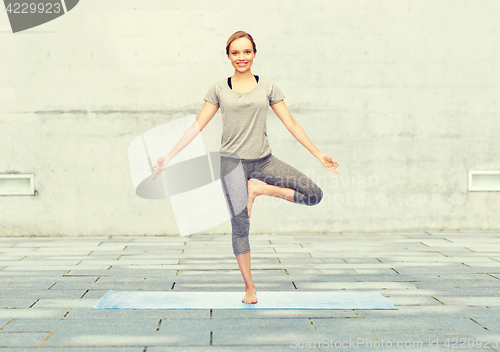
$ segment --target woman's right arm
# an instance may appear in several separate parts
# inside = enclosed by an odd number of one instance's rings
[[[195,121],[186,131],[179,141],[173,148],[170,152],[163,156],[158,159],[157,162],[153,168],[156,174],[153,178],[153,180],[164,170],[170,160],[174,157],[189,144],[193,141],[195,137],[199,134],[215,115],[219,108],[219,107],[207,101],[206,100],[203,106]]]

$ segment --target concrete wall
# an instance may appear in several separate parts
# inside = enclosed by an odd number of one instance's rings
[[[340,163],[341,176],[333,174],[296,141],[270,109],[268,117],[268,134],[273,154],[308,175],[322,187],[326,198],[317,206],[307,207],[268,197],[258,197],[252,212],[251,233],[292,232],[370,232],[428,230],[500,230],[500,192],[468,192],[466,175],[470,169],[500,169],[500,51],[500,3],[495,0],[471,1],[444,0],[254,1],[242,3],[230,1],[85,0],[65,16],[35,28],[12,35],[5,14],[0,14],[0,173],[34,173],[36,196],[0,196],[0,236],[153,235],[176,234],[177,227],[169,200],[148,200],[137,197],[131,180],[127,149],[133,138],[160,124],[193,113],[197,115],[207,90],[216,81],[234,73],[224,51],[227,38],[238,29],[252,33],[258,49],[252,72],[272,79],[286,95],[286,105],[317,147]],[[202,133],[207,150],[218,151],[222,126],[219,112]],[[204,233],[231,233],[229,221]]]

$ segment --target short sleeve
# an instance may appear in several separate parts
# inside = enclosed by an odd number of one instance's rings
[[[209,102],[217,106],[218,107],[220,107],[219,100],[219,96],[218,96],[216,84],[213,84],[212,86],[207,93],[204,98],[204,100]]]
[[[269,99],[269,104],[271,105],[276,103],[284,99],[285,96],[284,95],[280,89],[279,89],[273,81],[270,86]]]

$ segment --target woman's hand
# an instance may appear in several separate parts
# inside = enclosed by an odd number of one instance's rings
[[[340,173],[336,168],[337,168],[339,164],[330,156],[323,153],[321,153],[320,155],[319,153],[318,159],[323,165],[324,167],[333,172],[337,174],[341,174]]]
[[[153,169],[156,173],[156,174],[153,178],[154,181],[155,179],[166,167],[170,159],[166,154],[158,159],[156,164],[154,165]]]

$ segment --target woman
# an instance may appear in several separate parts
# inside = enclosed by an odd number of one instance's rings
[[[227,203],[231,212],[232,236],[233,250],[245,283],[245,295],[241,302],[248,303],[257,303],[256,290],[251,278],[250,249],[248,237],[249,233],[249,220],[254,199],[261,194],[284,199],[291,202],[311,206],[319,203],[323,195],[322,191],[312,180],[296,169],[274,157],[269,146],[266,129],[267,110],[270,106],[292,135],[321,162],[324,167],[337,174],[338,163],[329,156],[319,151],[309,139],[302,128],[292,117],[283,100],[284,96],[280,89],[269,79],[252,74],[251,67],[257,51],[255,43],[251,35],[243,31],[238,31],[227,40],[226,53],[235,71],[233,76],[215,83],[205,96],[205,102],[195,122],[186,132],[174,148],[166,155],[159,158],[153,169],[156,173],[155,178],[164,170],[170,160],[195,138],[214,116],[220,106],[222,115],[223,129],[220,152],[221,158],[221,179]],[[246,205],[241,212],[233,204],[238,197],[237,192],[244,192]],[[244,177],[225,178],[241,163],[243,169],[241,173]],[[266,182],[262,183],[250,180],[251,178]]]

